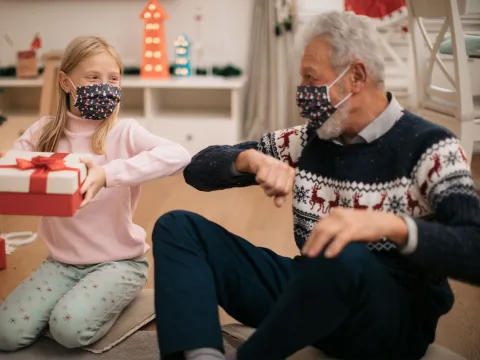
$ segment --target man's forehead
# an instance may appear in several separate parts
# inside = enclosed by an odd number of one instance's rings
[[[327,39],[319,37],[320,38],[316,38],[309,42],[305,48],[304,53],[302,57],[302,62],[306,64],[311,64],[312,66],[316,66],[313,64],[320,64],[324,65],[325,63],[330,61],[330,45]]]

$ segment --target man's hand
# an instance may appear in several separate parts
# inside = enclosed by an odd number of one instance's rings
[[[263,189],[266,195],[270,197],[274,197],[275,204],[277,207],[281,207],[285,201],[286,196],[292,191],[292,189],[295,177],[295,170],[287,164],[274,158],[261,153],[255,150],[247,150],[239,154],[235,163],[236,169],[240,172],[246,172],[256,174],[256,180]]]
[[[79,160],[86,165],[88,173],[81,190],[81,195],[85,194],[84,199],[80,207],[81,208],[85,207],[91,200],[102,188],[106,186],[106,177],[105,170],[101,167],[94,163],[92,159],[87,158]]]
[[[394,242],[400,247],[405,246],[408,236],[408,230],[406,224],[403,219],[393,214],[389,213],[360,210],[341,208],[335,208],[329,215],[321,218],[314,227],[302,250],[303,254],[309,257],[316,257],[325,249],[325,257],[330,258],[337,256],[349,242],[376,242],[385,237]]]

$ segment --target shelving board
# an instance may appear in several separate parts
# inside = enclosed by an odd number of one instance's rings
[[[243,117],[243,91],[246,81],[245,77],[228,78],[208,76],[196,76],[158,80],[144,80],[137,76],[125,76],[122,80],[122,96],[120,114],[120,118],[133,118],[153,133],[179,143],[193,154],[207,146],[217,144],[232,144],[240,141],[241,128]],[[18,118],[27,118],[33,121],[40,116],[38,112],[43,82],[43,78],[31,79],[0,78],[0,89],[6,90],[0,96],[0,110],[12,121]]]

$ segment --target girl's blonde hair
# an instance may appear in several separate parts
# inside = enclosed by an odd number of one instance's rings
[[[66,49],[59,70],[68,75],[81,62],[87,58],[105,51],[109,53],[114,58],[118,65],[120,70],[120,74],[123,74],[123,67],[120,56],[114,48],[106,41],[102,38],[93,36],[88,36],[84,37],[78,37],[71,41]],[[47,123],[42,130],[37,147],[37,151],[44,152],[55,152],[57,148],[58,144],[64,133],[67,117],[68,105],[70,100],[68,95],[60,85],[60,79],[59,77],[57,82],[58,92],[58,101],[56,117]],[[97,128],[92,137],[92,149],[95,154],[104,154],[106,138],[116,119],[119,111],[120,105],[118,105],[111,116],[107,119]]]

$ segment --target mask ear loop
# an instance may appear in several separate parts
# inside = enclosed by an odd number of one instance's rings
[[[348,66],[331,84],[327,86],[327,92],[329,100],[330,102],[329,89],[332,87],[347,73],[351,66]],[[352,96],[352,92],[351,92],[334,106],[336,108],[337,108]]]
[[[67,76],[68,79],[74,88],[76,92],[77,88],[69,77]],[[76,95],[74,99],[74,103],[73,106],[75,106],[75,103],[76,105],[78,95]],[[73,95],[70,91],[69,96],[70,94]]]

